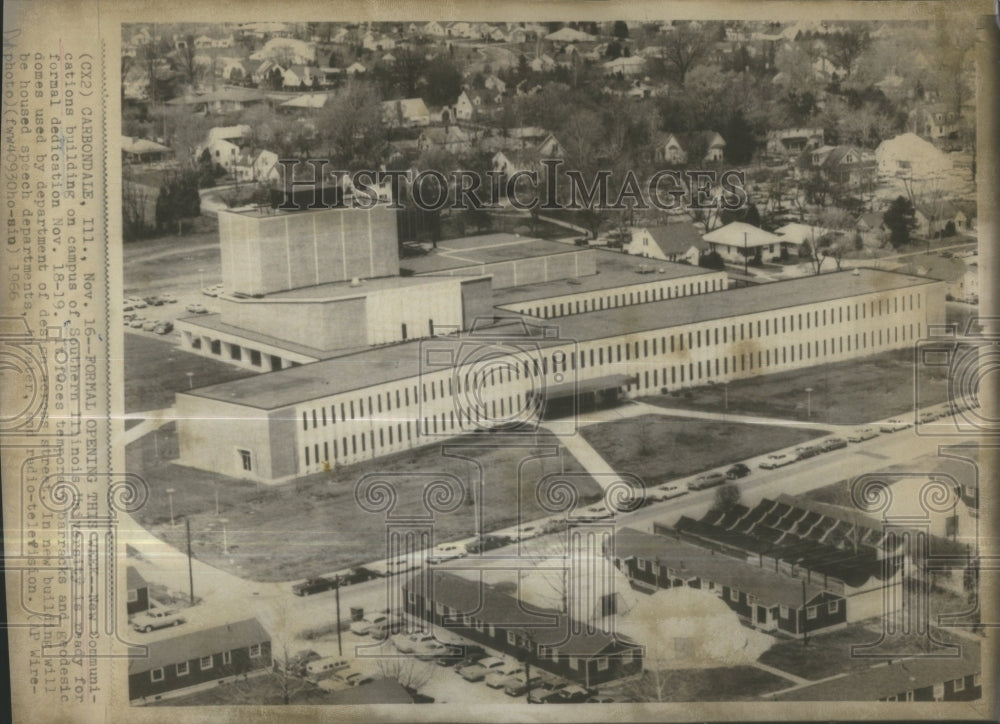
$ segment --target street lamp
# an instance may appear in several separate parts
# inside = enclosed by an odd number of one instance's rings
[[[814,388],[808,387],[805,390],[807,394],[807,419],[811,417],[811,394]]]
[[[228,522],[228,518],[220,518],[220,522],[222,523],[223,527],[223,552],[225,556],[229,554],[228,550],[227,531],[226,525]]]
[[[189,371],[185,373],[188,379],[189,383],[189,389],[193,389],[193,379],[194,373],[193,371]]]
[[[728,382],[724,382],[722,385],[724,393],[724,412],[728,412]]]
[[[170,515],[170,522],[171,528],[175,526],[173,503],[173,494],[176,490],[173,488],[167,488],[166,492],[168,495]]]
[[[199,280],[199,289],[200,289],[204,288],[204,284],[203,279],[204,268],[198,268]]]

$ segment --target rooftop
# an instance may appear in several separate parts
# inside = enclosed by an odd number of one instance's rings
[[[227,294],[225,298],[241,303],[323,301],[356,298],[377,291],[418,287],[449,281],[456,281],[454,277],[425,275],[418,277],[407,277],[395,276],[360,279],[356,285],[351,281],[341,281],[309,286],[267,294],[260,298],[235,297]],[[482,278],[470,276],[469,279]]]
[[[270,636],[256,618],[251,618],[147,643],[148,653],[146,657],[138,656],[129,659],[129,674],[141,673],[155,669],[230,650],[270,641]]]
[[[704,235],[703,239],[708,242],[733,247],[755,247],[764,246],[781,242],[783,238],[759,228],[743,222],[733,222]]]
[[[548,241],[506,233],[495,233],[438,242],[436,249],[424,256],[402,258],[400,266],[419,275],[477,265],[486,264],[558,254],[581,252],[580,248],[558,242]]]
[[[598,274],[555,281],[494,290],[494,304],[499,307],[519,302],[621,287],[658,281],[698,276],[715,272],[701,267],[655,260],[604,250],[595,250]]]
[[[807,303],[823,302],[869,293],[884,292],[937,282],[922,278],[873,269],[861,269],[856,272],[842,271],[731,290],[703,294],[562,317],[546,326],[559,332],[557,336],[534,340],[538,346],[560,345],[569,340],[578,342],[602,339],[626,333],[635,333],[786,308]],[[420,375],[420,349],[423,342],[415,340],[341,355],[320,362],[201,388],[185,394],[263,409],[274,409],[330,395]],[[490,328],[491,335],[524,336],[522,317],[506,317],[502,323]],[[196,323],[251,337],[245,331],[202,316]],[[463,333],[446,339],[475,338],[473,334]],[[557,282],[558,289],[567,288],[564,282]],[[573,249],[561,244],[554,244],[560,248]]]

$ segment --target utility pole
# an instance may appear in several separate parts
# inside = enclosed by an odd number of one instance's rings
[[[189,579],[190,603],[194,606],[193,579],[192,549],[191,538],[190,522],[189,518],[185,517],[186,530]]]
[[[338,575],[337,583],[335,590],[336,611],[337,631],[338,655],[342,656],[341,612],[340,603],[340,595],[339,591],[340,587],[340,580]]]
[[[807,623],[808,619],[806,609],[806,582],[803,578],[802,583],[802,604],[803,646],[807,646]]]

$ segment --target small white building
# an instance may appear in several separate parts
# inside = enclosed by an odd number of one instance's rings
[[[697,265],[703,253],[710,247],[701,237],[700,233],[692,224],[684,222],[646,227],[631,228],[631,240],[624,247],[625,252],[634,255],[671,262],[685,262],[692,265]]]
[[[718,252],[726,261],[743,263],[745,258],[764,260],[780,255],[782,246],[790,243],[775,234],[743,222],[734,222],[710,232],[701,237],[708,243],[710,251]]]
[[[931,143],[913,133],[905,133],[882,142],[875,150],[875,155],[879,176],[896,176],[905,178],[922,179],[949,172],[953,169],[953,162],[946,154],[938,149]]]

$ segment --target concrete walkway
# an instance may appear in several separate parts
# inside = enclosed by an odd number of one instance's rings
[[[124,414],[124,419],[142,419],[141,423],[125,431],[124,438],[124,444],[129,444],[165,425],[176,420],[176,411],[174,407]]]
[[[755,425],[784,426],[800,428],[817,428],[826,430],[832,433],[841,433],[845,434],[856,428],[858,425],[842,425],[827,423],[818,420],[812,421],[790,420],[790,419],[743,415],[724,412],[712,412],[686,409],[682,408],[669,408],[635,401],[634,406],[642,409],[635,414],[655,414],[667,416],[694,418]]]
[[[595,480],[605,491],[612,483],[620,479],[620,475],[598,454],[582,435],[576,433],[563,435],[553,432],[565,448]]]
[[[764,664],[759,661],[750,664],[754,667],[771,674],[793,682],[797,685],[782,691],[787,691],[815,683],[806,679],[774,667]],[[772,694],[766,695],[771,696]]]

